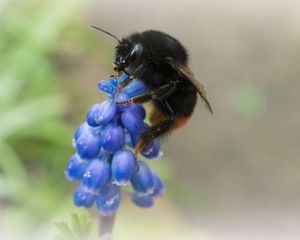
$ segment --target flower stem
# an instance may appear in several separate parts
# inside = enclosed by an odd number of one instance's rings
[[[100,214],[100,218],[99,235],[100,239],[107,240],[112,240],[112,232],[115,220],[115,214],[111,215],[113,216],[101,216]]]

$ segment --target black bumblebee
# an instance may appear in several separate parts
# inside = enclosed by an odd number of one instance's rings
[[[121,83],[118,90],[121,91],[132,79],[137,78],[143,81],[149,91],[123,102],[118,102],[115,104],[142,103],[152,101],[154,106],[150,116],[151,126],[143,135],[135,147],[135,156],[153,139],[164,135],[186,123],[193,113],[197,100],[197,93],[204,102],[208,110],[212,113],[212,108],[206,96],[203,85],[199,83],[188,66],[188,55],[186,50],[180,42],[173,37],[163,32],[151,30],[138,33],[134,33],[120,40],[112,34],[99,28],[93,27],[115,38],[118,42],[114,65],[114,70],[119,74],[124,71],[129,77]]]

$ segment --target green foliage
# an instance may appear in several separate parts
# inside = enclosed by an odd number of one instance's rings
[[[88,240],[91,232],[91,222],[90,222],[88,214],[84,213],[79,214],[73,213],[71,215],[71,224],[68,225],[67,223],[63,222],[56,222],[55,224],[60,231],[61,235],[59,239],[70,240]]]
[[[27,223],[45,218],[55,211],[63,200],[65,189],[63,171],[67,159],[72,151],[70,142],[73,127],[66,123],[64,117],[68,103],[68,96],[63,93],[59,80],[63,78],[56,68],[55,61],[52,56],[58,51],[56,43],[68,25],[74,9],[78,5],[78,1],[60,1],[56,0],[39,2],[33,1],[7,1],[0,5],[0,20],[2,24],[0,31],[0,49],[1,53],[0,64],[0,150],[1,154],[0,167],[0,205],[4,202],[7,207],[1,211],[2,216],[8,215],[12,221],[17,216],[23,215]]]

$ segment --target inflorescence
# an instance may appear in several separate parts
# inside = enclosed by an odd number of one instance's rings
[[[99,81],[98,86],[100,90],[107,93],[109,99],[101,103],[97,103],[90,107],[86,115],[86,122],[82,123],[75,131],[73,141],[73,145],[76,149],[76,153],[71,156],[65,169],[65,175],[68,180],[73,181],[81,181],[73,193],[74,204],[77,206],[91,207],[94,203],[102,216],[112,215],[118,208],[121,201],[121,186],[131,184],[133,190],[130,194],[132,201],[137,205],[141,207],[150,207],[154,204],[154,197],[161,196],[164,190],[164,186],[160,178],[157,173],[149,168],[146,162],[139,159],[135,159],[132,149],[138,141],[143,133],[149,126],[144,122],[146,115],[144,107],[138,104],[127,104],[123,105],[115,104],[117,102],[125,101],[130,98],[146,91],[146,87],[141,81],[136,79],[131,82],[118,94],[118,86],[127,76],[124,72],[119,78],[112,76],[106,80]],[[161,156],[159,139],[154,139],[141,151],[141,155],[148,159],[155,159]],[[139,164],[139,170],[136,169],[136,164]]]

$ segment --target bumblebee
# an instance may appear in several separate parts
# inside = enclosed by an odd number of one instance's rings
[[[186,50],[182,44],[175,38],[163,32],[152,30],[132,34],[119,40],[116,36],[98,27],[91,26],[115,38],[118,42],[115,52],[114,70],[119,75],[124,71],[128,76],[119,86],[118,90],[119,92],[131,81],[136,78],[140,79],[147,87],[148,91],[142,94],[122,102],[116,102],[116,104],[141,103],[152,101],[153,107],[150,117],[151,126],[145,131],[140,139],[135,146],[134,152],[136,157],[140,151],[144,149],[154,138],[161,137],[182,126],[187,122],[193,113],[197,100],[197,94],[199,94],[201,100],[203,100],[207,109],[213,114],[211,106],[208,100],[203,86],[196,78],[188,66],[188,55]]]

